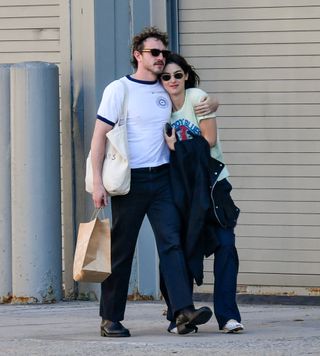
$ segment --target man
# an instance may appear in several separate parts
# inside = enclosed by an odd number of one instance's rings
[[[145,215],[149,218],[156,240],[160,263],[160,270],[167,288],[170,302],[177,322],[178,333],[183,334],[190,332],[187,324],[198,325],[207,322],[213,314],[209,307],[203,307],[196,310],[193,304],[186,266],[180,243],[180,229],[178,213],[173,203],[168,173],[169,151],[163,137],[163,129],[171,114],[171,102],[168,95],[158,81],[158,75],[162,72],[168,52],[166,48],[168,43],[166,34],[151,26],[133,38],[132,49],[132,62],[136,72],[125,77],[128,105],[127,124],[130,168],[131,168],[131,183],[130,192],[126,195],[112,197],[112,274],[103,282],[100,305],[101,327],[101,336],[120,337],[130,336],[130,331],[121,324],[124,317],[131,266],[138,234]],[[96,208],[108,205],[108,194],[103,186],[101,174],[106,142],[106,133],[110,131],[121,116],[121,111],[125,93],[121,83],[114,81],[106,87],[99,108],[91,145],[93,176],[93,190],[92,197]]]

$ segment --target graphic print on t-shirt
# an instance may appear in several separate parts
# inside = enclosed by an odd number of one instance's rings
[[[184,118],[176,121],[172,123],[172,127],[174,127],[179,140],[182,141],[190,139],[192,139],[194,135],[201,135],[201,132],[199,128],[195,124]]]
[[[169,104],[167,99],[166,98],[162,96],[158,96],[156,100],[156,105],[157,103],[158,107],[166,109],[164,108],[168,108]]]

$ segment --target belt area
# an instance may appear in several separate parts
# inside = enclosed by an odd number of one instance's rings
[[[138,172],[145,173],[155,173],[160,172],[166,169],[168,169],[169,165],[168,163],[158,166],[152,167],[134,168],[130,170],[133,172],[135,172],[140,173]]]

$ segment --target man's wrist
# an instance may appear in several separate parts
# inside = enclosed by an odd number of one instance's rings
[[[98,186],[103,185],[103,183],[102,179],[96,179],[98,180],[93,180],[93,184],[94,186]]]

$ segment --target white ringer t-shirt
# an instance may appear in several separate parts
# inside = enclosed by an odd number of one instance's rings
[[[169,162],[169,150],[164,139],[163,129],[166,122],[170,122],[171,108],[171,101],[169,96],[162,86],[158,81],[139,81],[127,75],[124,80],[127,86],[128,101],[127,124],[130,168],[155,167]],[[112,125],[117,122],[121,115],[124,98],[124,89],[122,84],[117,80],[110,83],[105,89],[103,95],[97,114],[97,118]]]

